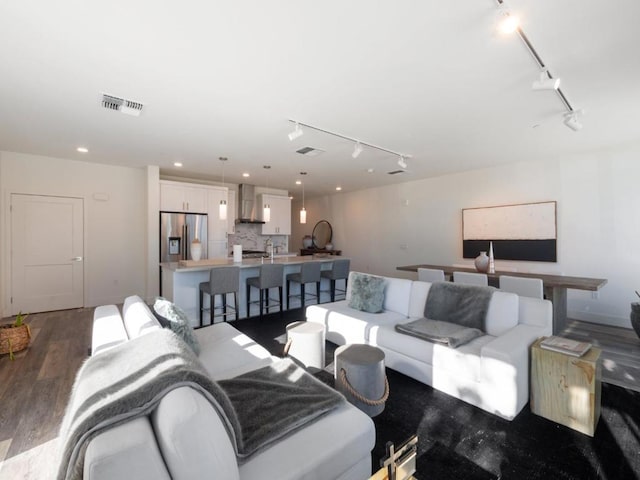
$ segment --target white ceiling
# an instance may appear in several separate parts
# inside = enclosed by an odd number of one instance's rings
[[[561,87],[574,108],[584,109],[583,130],[574,133],[561,122],[565,108],[556,93],[530,90],[539,68],[517,36],[498,35],[495,30],[497,7],[495,0],[423,1],[310,0],[184,1],[116,0],[102,2],[81,0],[7,0],[0,2],[0,149],[127,166],[159,165],[163,173],[219,180],[222,170],[218,157],[229,157],[225,170],[227,182],[242,183],[241,172],[251,172],[249,183],[267,183],[262,164],[272,165],[268,186],[297,191],[294,182],[301,170],[309,172],[305,182],[307,195],[333,192],[338,184],[346,191],[517,161],[537,161],[640,142],[640,2],[636,0],[512,0],[508,6],[522,18],[522,28],[553,74],[563,80]],[[397,169],[397,157],[369,149],[353,160],[351,142],[309,131],[291,143],[286,136],[293,128],[287,119],[295,119],[412,156],[407,173],[392,177],[385,172]],[[100,108],[100,94],[104,92],[145,103],[144,113],[136,118]],[[315,159],[299,155],[295,150],[306,145],[327,150]],[[74,151],[79,144],[90,149],[87,155]],[[185,164],[179,172],[172,164],[175,160]]]

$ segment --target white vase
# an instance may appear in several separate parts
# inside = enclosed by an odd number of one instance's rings
[[[192,242],[190,248],[191,258],[196,261],[200,260],[202,255],[202,246],[201,242]]]
[[[481,251],[479,256],[475,258],[474,262],[476,270],[479,272],[483,273],[487,273],[487,272],[489,268],[489,257],[488,257],[486,252],[485,251]]]

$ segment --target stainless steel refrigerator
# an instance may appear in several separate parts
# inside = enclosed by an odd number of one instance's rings
[[[190,249],[191,242],[196,238],[200,240],[202,248],[202,252],[201,259],[208,259],[207,246],[207,214],[201,214],[174,213],[166,212],[160,212],[160,262],[176,262],[180,260],[192,260]]]

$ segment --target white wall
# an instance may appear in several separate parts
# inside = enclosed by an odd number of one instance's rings
[[[10,296],[10,224],[9,201],[12,193],[78,197],[84,198],[84,236],[85,242],[84,299],[86,307],[110,303],[120,303],[127,296],[133,294],[145,295],[147,271],[147,246],[146,241],[147,219],[147,174],[145,170],[0,151],[0,224],[3,228],[0,243],[0,274],[2,295],[0,299],[0,310],[3,316],[10,316],[10,306],[7,300]],[[108,200],[96,200],[93,194],[106,194]]]
[[[293,232],[291,243],[297,249],[304,234],[310,234],[316,221],[325,218],[334,226],[334,246],[352,259],[352,269],[386,275],[415,278],[415,274],[407,274],[396,270],[396,266],[423,263],[447,265],[472,262],[462,259],[461,208],[556,200],[558,210],[558,263],[497,261],[496,267],[509,266],[525,271],[605,278],[608,282],[594,299],[590,292],[570,290],[568,301],[569,317],[621,326],[629,327],[630,302],[637,300],[633,291],[640,288],[640,146],[616,151],[605,151],[555,161],[515,164],[366,190],[305,200],[309,220],[306,226],[300,225],[297,215],[300,205],[293,205]]]

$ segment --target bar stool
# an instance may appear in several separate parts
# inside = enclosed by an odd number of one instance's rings
[[[262,318],[263,312],[263,304],[265,305],[268,313],[270,307],[269,302],[269,289],[278,287],[279,293],[279,303],[270,306],[279,305],[282,314],[282,306],[283,296],[282,292],[283,282],[284,265],[280,264],[264,264],[260,266],[260,272],[258,277],[251,277],[246,279],[247,313],[247,317],[249,317],[251,303],[256,303],[257,301],[251,302],[250,299],[251,286],[258,288],[260,293],[259,303],[260,309],[260,318]],[[266,298],[264,294],[266,289]]]
[[[215,316],[222,317],[225,322],[228,314],[227,308],[231,309],[235,315],[235,319],[238,320],[238,312],[237,293],[239,289],[240,268],[235,265],[230,267],[211,268],[208,282],[203,282],[199,284],[199,306],[200,326],[203,326],[203,298],[205,293],[210,296],[210,308],[211,324],[213,324]],[[219,315],[215,315],[215,295],[222,295],[222,305],[223,313]],[[234,307],[227,307],[227,294],[233,293],[234,299]]]
[[[336,280],[340,280],[344,279],[345,283],[345,287],[344,290],[337,290],[340,292],[346,294],[347,284],[350,267],[350,259],[342,259],[338,260],[334,260],[331,269],[327,270],[321,272],[321,277],[330,279],[330,294],[331,302],[335,302]]]
[[[315,297],[319,304],[320,294],[321,270],[321,263],[317,262],[302,263],[300,272],[287,274],[286,278],[287,296],[287,310],[289,309],[290,299],[292,296],[301,298],[301,308],[305,308],[305,284],[310,283],[316,283],[316,295],[310,294],[310,296]],[[290,282],[300,283],[300,295],[290,295]]]

